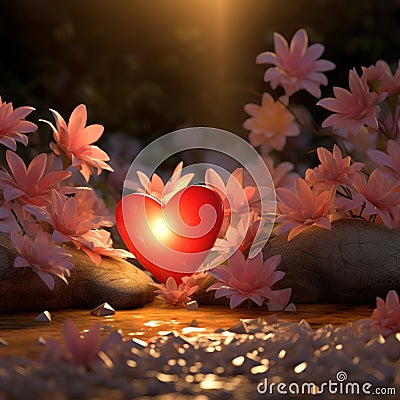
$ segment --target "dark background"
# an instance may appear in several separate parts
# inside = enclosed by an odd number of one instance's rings
[[[294,32],[302,27],[307,29],[311,43],[320,42],[327,46],[323,57],[336,63],[338,69],[328,73],[330,84],[347,87],[348,70],[354,66],[369,65],[382,58],[396,67],[400,52],[400,1],[343,0],[74,0],[10,0],[1,2],[0,25],[0,94],[4,101],[12,101],[15,106],[32,105],[38,109],[29,119],[51,118],[47,108],[54,108],[66,117],[78,103],[86,103],[90,113],[89,122],[101,122],[108,132],[122,132],[137,137],[144,145],[158,136],[183,126],[202,125],[219,127],[247,137],[241,125],[246,116],[242,106],[249,102],[259,102],[261,93],[268,88],[262,79],[265,66],[255,64],[255,57],[262,51],[273,50],[272,33],[278,31],[290,39]],[[293,100],[313,107],[315,100],[310,95],[298,94]],[[48,129],[41,125],[42,135],[50,134]],[[323,96],[331,95],[330,87],[323,91]]]

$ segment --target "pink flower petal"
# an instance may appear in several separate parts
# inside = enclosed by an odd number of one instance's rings
[[[75,108],[71,114],[68,125],[69,130],[72,132],[77,132],[84,129],[85,126],[87,121],[87,112],[86,107],[84,104],[80,104]]]
[[[5,137],[0,137],[0,144],[2,144],[12,150],[15,151],[17,150],[17,146],[16,142],[12,137],[4,136]]]
[[[244,301],[248,298],[247,297],[243,295],[239,294],[234,294],[230,299],[230,308],[233,309],[237,307],[239,305]]]
[[[8,150],[7,149],[6,156],[7,162],[14,177],[18,179],[22,179],[26,176],[26,172],[27,172],[25,164],[21,158],[15,153]]]
[[[24,195],[25,193],[19,189],[11,186],[5,186],[3,190],[3,194],[5,202],[6,201],[10,201],[15,199],[19,197]]]

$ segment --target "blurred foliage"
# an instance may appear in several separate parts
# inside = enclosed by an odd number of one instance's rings
[[[266,85],[262,80],[265,67],[255,64],[255,58],[261,51],[273,49],[272,33],[277,30],[289,38],[301,27],[307,28],[311,42],[323,42],[327,48],[323,57],[335,62],[338,70],[328,73],[330,83],[347,87],[348,70],[354,66],[369,65],[381,58],[395,65],[399,58],[400,28],[400,1],[371,0],[161,0],[17,0],[2,3],[1,23],[0,96],[16,105],[33,105],[38,109],[32,118],[51,118],[47,108],[55,108],[66,117],[78,103],[88,104],[90,122],[101,122],[109,132],[122,131],[139,138],[144,145],[158,136],[182,126],[202,125],[220,127],[247,137],[241,125],[246,116],[242,106],[249,102],[259,102]],[[300,93],[295,100],[313,107],[315,99]],[[323,95],[332,93],[329,87]]]

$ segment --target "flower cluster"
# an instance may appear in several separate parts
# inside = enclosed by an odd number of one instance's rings
[[[206,274],[203,272],[198,272],[189,277],[183,277],[181,284],[177,285],[176,281],[171,277],[168,278],[165,284],[149,283],[156,288],[155,293],[157,298],[163,302],[164,306],[170,305],[177,306],[181,305],[185,305],[191,300],[191,296],[198,290],[206,278]]]
[[[176,167],[172,174],[171,179],[164,185],[162,180],[157,174],[153,174],[150,180],[142,171],[137,171],[137,173],[141,186],[137,188],[137,193],[144,193],[148,194],[165,203],[167,203],[170,198],[176,193],[180,190],[187,187],[191,181],[194,175],[193,173],[187,174],[183,176],[182,175],[183,162],[180,162]]]
[[[258,189],[250,184],[245,184],[245,178],[243,169],[239,168],[232,172],[225,181],[213,168],[206,170],[205,179],[206,185],[216,191],[221,198],[224,208],[224,221],[218,238],[213,249],[218,255],[214,260],[214,264],[219,264],[228,258],[228,266],[223,265],[210,269],[207,273],[201,272],[182,278],[182,283],[178,285],[172,277],[168,278],[165,284],[151,284],[157,289],[155,293],[164,305],[184,306],[200,287],[208,273],[219,281],[208,288],[208,290],[216,290],[216,298],[225,297],[229,298],[231,308],[235,308],[247,299],[261,306],[267,301],[268,308],[272,311],[281,310],[292,311],[296,309],[293,304],[288,305],[291,293],[291,289],[272,290],[272,286],[286,274],[276,270],[281,258],[279,254],[263,262],[261,251],[255,257],[245,260],[245,255],[252,244],[258,230],[261,219],[260,200],[266,193],[264,188]],[[165,203],[179,190],[188,185],[192,178],[192,174],[182,175],[182,164],[178,164],[171,178],[165,185],[156,173],[150,179],[138,170],[138,174],[141,185],[137,190],[152,195]]]
[[[374,65],[349,70],[348,88],[334,87],[332,97],[322,98],[321,86],[329,84],[326,73],[336,67],[332,62],[321,58],[325,47],[318,43],[309,45],[307,31],[299,29],[289,44],[281,34],[274,33],[275,52],[262,52],[255,61],[260,64],[268,64],[264,79],[274,91],[274,96],[268,92],[261,94],[261,104],[247,104],[244,108],[248,116],[243,125],[249,132],[248,141],[259,150],[275,185],[277,200],[276,232],[291,240],[311,226],[330,230],[332,221],[344,218],[358,218],[385,225],[390,229],[400,228],[400,64],[393,72],[387,62],[379,61]],[[17,141],[27,145],[27,134],[36,130],[36,125],[24,119],[34,110],[28,106],[14,109],[11,104],[3,103],[0,97],[0,143],[9,148],[6,154],[7,168],[0,172],[0,231],[10,233],[19,256],[15,260],[15,267],[31,267],[51,289],[54,285],[53,274],[66,281],[73,266],[62,244],[71,243],[83,251],[97,264],[102,256],[129,257],[130,253],[112,248],[111,234],[104,229],[114,224],[104,204],[93,189],[72,184],[72,172],[77,170],[87,182],[94,173],[100,174],[104,170],[112,171],[107,154],[94,144],[104,132],[101,125],[87,125],[87,108],[82,104],[73,111],[67,123],[60,114],[51,109],[55,123],[44,121],[51,127],[54,141],[50,145],[52,155],[38,154],[28,165],[15,153]],[[205,172],[204,183],[220,196],[224,207],[224,219],[219,236],[212,250],[216,255],[209,266],[209,272],[218,282],[211,286],[217,298],[225,296],[230,299],[231,309],[248,299],[259,305],[266,304],[270,310],[294,310],[294,305],[288,305],[292,289],[273,290],[273,286],[285,273],[276,270],[280,260],[279,254],[264,261],[261,252],[254,256],[250,250],[266,222],[265,210],[261,206],[271,193],[271,188],[258,187],[241,167],[226,175],[211,167]],[[137,170],[136,190],[154,197],[165,204],[178,192],[190,184],[195,174],[185,172],[181,161],[166,184],[157,173],[150,177]],[[293,164],[284,160],[285,149],[294,141],[306,145],[307,132],[317,132],[334,139],[331,146],[317,148],[318,164],[301,166],[304,176],[297,173]],[[166,304],[185,305],[202,284],[206,274],[200,273],[182,279],[181,285],[171,278],[164,284],[154,284],[158,298]],[[314,121],[310,112],[295,103],[296,93],[304,90],[315,98],[320,111],[328,114],[320,125]],[[387,300],[390,310],[379,301],[375,317],[377,327],[395,308],[398,317],[394,293]],[[44,245],[50,249],[44,255],[41,250]],[[113,183],[122,181],[119,175]],[[304,148],[305,153],[315,149]]]
[[[355,326],[361,329],[367,328],[384,336],[388,336],[392,334],[400,333],[400,307],[399,296],[395,290],[391,290],[387,293],[386,302],[380,297],[376,298],[377,307],[374,310],[370,318],[359,320],[355,322]]]
[[[87,181],[96,168],[98,174],[105,170],[113,170],[104,162],[109,159],[106,153],[92,144],[99,139],[103,132],[103,127],[99,125],[86,126],[87,114],[85,105],[79,105],[72,113],[67,125],[58,112],[52,111],[56,119],[56,127],[51,124],[55,142],[50,144],[53,154],[40,153],[27,165],[16,152],[16,140],[27,146],[29,140],[25,134],[36,130],[38,126],[24,119],[35,109],[28,107],[21,107],[13,110],[12,104],[4,103],[0,100],[0,143],[9,148],[6,152],[7,167],[0,170],[0,232],[9,233],[12,242],[18,254],[14,262],[15,268],[30,267],[51,290],[55,285],[53,276],[57,276],[66,282],[73,267],[72,261],[66,249],[61,246],[62,243],[70,243],[83,250],[98,265],[102,255],[117,258],[133,257],[125,250],[113,249],[110,233],[103,228],[113,226],[113,219],[104,203],[90,187],[76,187],[71,179],[74,169],[80,172]]]
[[[207,267],[214,267],[208,272],[219,280],[221,287],[213,285],[212,289],[218,289],[216,293],[217,297],[225,296],[231,299],[231,308],[237,307],[246,298],[261,306],[268,299],[268,307],[272,310],[282,310],[287,306],[291,292],[291,288],[273,291],[271,286],[285,274],[274,270],[279,263],[278,259],[270,259],[263,263],[261,252],[254,258],[244,259],[253,243],[259,230],[262,221],[261,210],[261,200],[269,194],[269,188],[257,187],[251,180],[247,181],[244,169],[239,167],[226,177],[220,175],[214,168],[210,168],[206,171],[204,179],[206,186],[214,190],[221,198],[224,208],[224,219],[219,235],[211,252],[214,256]],[[180,163],[175,169],[171,177],[165,185],[157,174],[153,174],[151,179],[142,172],[138,170],[139,185],[136,185],[136,191],[149,194],[166,204],[176,192],[186,187],[193,178],[193,173],[182,175],[184,165]],[[164,284],[155,284],[157,297],[165,304],[176,305],[185,305],[199,288],[206,274],[200,273],[184,278],[179,286],[171,276]],[[295,174],[290,174],[291,166],[289,162],[276,174],[276,178],[285,181],[285,176],[291,180]],[[216,267],[227,259],[230,267]],[[222,281],[221,275],[231,274],[229,281]],[[294,310],[291,305],[286,310]],[[229,290],[222,289],[228,286]]]
[[[317,99],[321,97],[320,86],[329,83],[323,72],[334,69],[335,65],[329,61],[319,59],[325,48],[320,44],[308,45],[308,34],[302,28],[294,34],[290,46],[280,34],[274,33],[275,52],[264,52],[257,57],[257,63],[270,64],[263,79],[274,89],[281,88],[284,94],[276,100],[268,93],[263,94],[261,107],[249,103],[244,109],[251,117],[242,124],[249,130],[249,142],[259,147],[277,187],[278,213],[276,221],[279,225],[278,233],[288,232],[288,240],[292,240],[298,234],[312,226],[330,229],[332,221],[343,218],[360,218],[385,225],[392,230],[400,226],[400,124],[400,67],[393,73],[386,62],[380,61],[370,67],[362,67],[360,75],[355,69],[349,70],[349,90],[338,87],[333,88],[334,97],[321,99],[316,104],[332,113],[322,123],[319,132],[337,139],[332,150],[322,147],[316,149],[320,165],[306,170],[304,178],[296,176],[290,163],[284,162],[275,166],[272,150],[283,151],[287,137],[298,135],[304,130],[316,131],[299,118],[292,96],[300,90],[306,90]],[[353,160],[356,154],[360,162]]]
[[[229,266],[222,266],[214,268],[209,273],[220,281],[210,286],[206,291],[216,290],[215,298],[226,297],[230,299],[230,304],[231,310],[246,300],[251,300],[260,307],[267,299],[267,304],[270,311],[274,311],[283,310],[286,305],[288,310],[293,310],[293,305],[287,306],[291,295],[291,288],[276,290],[270,288],[278,281],[284,277],[285,273],[280,271],[275,271],[281,260],[280,255],[270,257],[264,263],[262,253],[258,253],[254,258],[245,259],[241,252],[237,250],[229,260]]]
[[[264,52],[257,57],[257,64],[269,64],[263,78],[277,94],[282,91],[281,97],[274,98],[271,93],[262,93],[261,104],[247,104],[244,108],[249,117],[242,125],[249,130],[249,142],[260,151],[275,184],[277,199],[277,234],[287,233],[290,240],[313,226],[331,230],[332,221],[344,218],[358,218],[385,225],[391,229],[400,228],[400,63],[394,73],[386,62],[380,61],[369,67],[362,67],[360,75],[354,68],[349,73],[349,89],[333,87],[334,97],[322,99],[315,104],[331,113],[317,129],[310,113],[295,104],[292,96],[303,89],[317,99],[321,98],[321,86],[327,86],[328,80],[324,73],[336,68],[332,62],[320,58],[325,49],[322,44],[308,45],[308,35],[303,28],[294,34],[290,44],[278,33],[274,34],[275,52]],[[271,287],[275,281],[269,274],[277,267],[277,259],[269,259],[263,264],[260,258],[246,260],[238,251],[229,260],[229,265],[215,268],[209,272],[220,281],[209,288],[216,291],[216,297],[227,296],[230,300],[232,309],[248,298],[260,305],[268,299],[268,306],[273,303]],[[274,159],[275,154],[284,151],[289,138],[304,136],[307,131],[320,133],[335,138],[336,142],[331,149],[319,147],[317,151],[319,163],[316,167],[307,169],[303,178],[295,172],[293,164],[287,161],[277,163]],[[237,190],[228,182],[237,174],[236,170],[225,185],[214,171],[209,171],[205,181],[220,193],[234,193],[233,207],[226,207],[228,214],[246,204],[257,218],[251,220],[258,225],[257,210],[249,195],[242,204],[236,196]],[[235,231],[228,232],[221,240],[235,248],[243,251],[243,243],[251,243],[251,229],[244,228],[243,221],[239,221]],[[378,309],[374,315],[379,322],[388,312],[378,300]],[[289,301],[290,293],[281,301],[281,306]],[[221,252],[225,250],[220,242],[215,247]],[[395,304],[392,293],[388,302]],[[244,241],[237,247],[239,236]]]
[[[101,328],[99,322],[90,327],[83,336],[77,326],[73,321],[66,319],[63,324],[62,330],[63,338],[63,343],[53,339],[47,339],[45,349],[42,355],[42,360],[46,362],[64,362],[89,369],[91,369],[101,362],[111,364],[112,362],[108,355],[122,343],[122,336],[116,330],[103,339],[101,336]]]
[[[218,264],[218,260],[228,258],[238,247],[244,254],[249,250],[259,229],[261,218],[261,200],[269,194],[271,189],[264,187],[257,187],[253,182],[246,182],[245,172],[242,167],[235,170],[226,177],[222,177],[216,170],[210,168],[206,171],[204,179],[206,186],[214,190],[221,198],[224,209],[224,221],[214,248],[221,257],[217,257],[212,261],[213,266]],[[184,163],[180,162],[176,167],[166,185],[158,175],[154,174],[149,178],[142,171],[137,171],[139,183],[135,185],[136,192],[149,194],[165,204],[180,190],[188,186],[195,174],[191,173],[182,175]],[[287,174],[285,170],[282,174],[282,179]]]

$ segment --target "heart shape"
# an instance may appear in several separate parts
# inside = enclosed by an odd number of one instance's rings
[[[216,240],[222,225],[224,214],[222,201],[219,195],[210,188],[199,185],[193,185],[179,191],[164,205],[157,199],[144,193],[133,193],[122,198],[116,206],[116,224],[119,232],[124,242],[140,263],[161,282],[165,282],[171,275],[179,285],[182,277],[190,275],[199,270]]]

